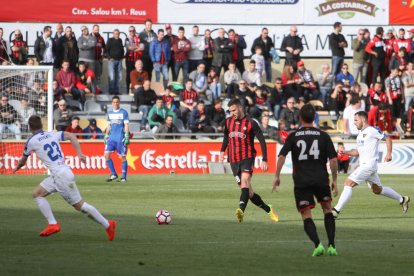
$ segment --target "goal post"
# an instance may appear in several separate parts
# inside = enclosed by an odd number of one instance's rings
[[[4,66],[0,66],[0,97],[6,96],[8,101],[1,104],[2,112],[0,119],[0,175],[12,173],[12,169],[17,166],[17,163],[22,154],[25,142],[31,134],[28,127],[28,118],[34,114],[39,115],[42,119],[44,129],[50,131],[54,130],[53,117],[54,102],[53,85],[53,66],[23,66],[8,65]],[[26,167],[21,169],[21,174],[45,174],[46,170],[34,153],[29,159]],[[10,105],[12,108],[5,107],[6,104]]]

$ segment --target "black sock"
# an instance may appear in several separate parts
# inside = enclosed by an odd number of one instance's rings
[[[304,229],[307,234],[314,244],[315,244],[315,248],[319,245],[320,241],[317,232],[316,227],[312,219],[313,218],[308,218],[303,221],[304,223]]]
[[[326,232],[328,237],[329,245],[331,245],[334,247],[335,247],[334,243],[335,235],[335,220],[332,213],[326,213],[324,219]]]
[[[241,190],[240,203],[239,205],[241,210],[244,212],[246,208],[249,198],[249,188],[242,188]]]
[[[252,197],[250,199],[252,203],[266,211],[268,214],[270,211],[270,207],[266,204],[264,202],[260,196],[258,194],[254,193]]]

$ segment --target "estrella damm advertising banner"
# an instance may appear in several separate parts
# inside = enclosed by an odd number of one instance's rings
[[[389,11],[390,13],[389,18],[389,22],[390,24],[401,25],[414,24],[414,0],[390,0],[389,3],[390,7]]]
[[[218,162],[221,146],[221,142],[177,141],[152,141],[133,141],[128,147],[126,158],[128,162],[128,174],[199,174],[208,173],[208,162]],[[83,154],[86,156],[86,163],[81,163],[72,145],[67,142],[62,142],[61,145],[65,158],[66,164],[70,166],[75,174],[107,174],[109,173],[104,156],[104,145],[102,141],[84,141],[80,140]],[[23,151],[24,142],[2,142],[0,145],[0,174],[12,174],[12,169],[16,167]],[[42,163],[33,152],[28,160],[26,167],[22,168],[20,174],[44,174],[46,171]],[[267,145],[269,172],[275,172],[276,166],[276,142],[272,141],[267,141]],[[257,141],[255,148],[257,152],[254,173],[262,173],[260,167],[262,160],[262,154],[259,143]],[[115,164],[115,168],[119,171],[121,170],[121,158],[114,152],[111,157]]]
[[[16,21],[21,22],[66,22],[97,23],[142,23],[148,18],[155,22],[158,20],[157,15],[157,0],[58,0],[54,1],[40,0],[14,0],[7,3],[3,3],[1,9],[0,22],[12,22]]]

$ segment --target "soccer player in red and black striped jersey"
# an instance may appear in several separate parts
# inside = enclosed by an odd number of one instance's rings
[[[241,193],[239,207],[236,211],[236,215],[240,223],[243,221],[244,214],[249,198],[252,203],[261,208],[268,213],[272,221],[278,221],[278,216],[271,205],[265,204],[259,195],[254,192],[251,185],[251,181],[256,153],[254,146],[254,138],[257,137],[260,143],[263,156],[261,167],[263,171],[267,171],[268,167],[267,162],[267,152],[265,139],[261,130],[257,122],[245,115],[243,107],[239,99],[233,99],[228,104],[231,117],[226,120],[224,132],[224,137],[220,154],[220,162],[224,162],[224,153],[228,147],[228,160],[230,163],[232,171],[237,183],[241,189]]]
[[[313,123],[316,111],[311,104],[305,104],[300,111],[300,118],[302,127],[289,135],[284,145],[279,154],[273,187],[273,191],[277,191],[280,183],[280,174],[287,155],[291,151],[292,155],[294,187],[294,191],[297,208],[302,217],[305,231],[311,240],[314,242],[315,246],[312,256],[319,256],[324,254],[325,250],[319,239],[312,217],[311,210],[315,205],[314,197],[316,197],[322,208],[325,215],[324,221],[329,242],[328,255],[334,256],[337,255],[334,243],[335,233],[335,222],[331,205],[332,198],[329,183],[329,176],[326,165],[328,159],[329,160],[332,177],[332,188],[334,196],[338,194],[337,187],[337,153],[330,137],[327,133],[313,127]]]

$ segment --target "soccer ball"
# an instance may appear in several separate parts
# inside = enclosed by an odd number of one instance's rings
[[[163,224],[167,224],[171,223],[172,218],[170,212],[166,210],[159,210],[156,215],[155,218],[158,224],[162,225]]]

